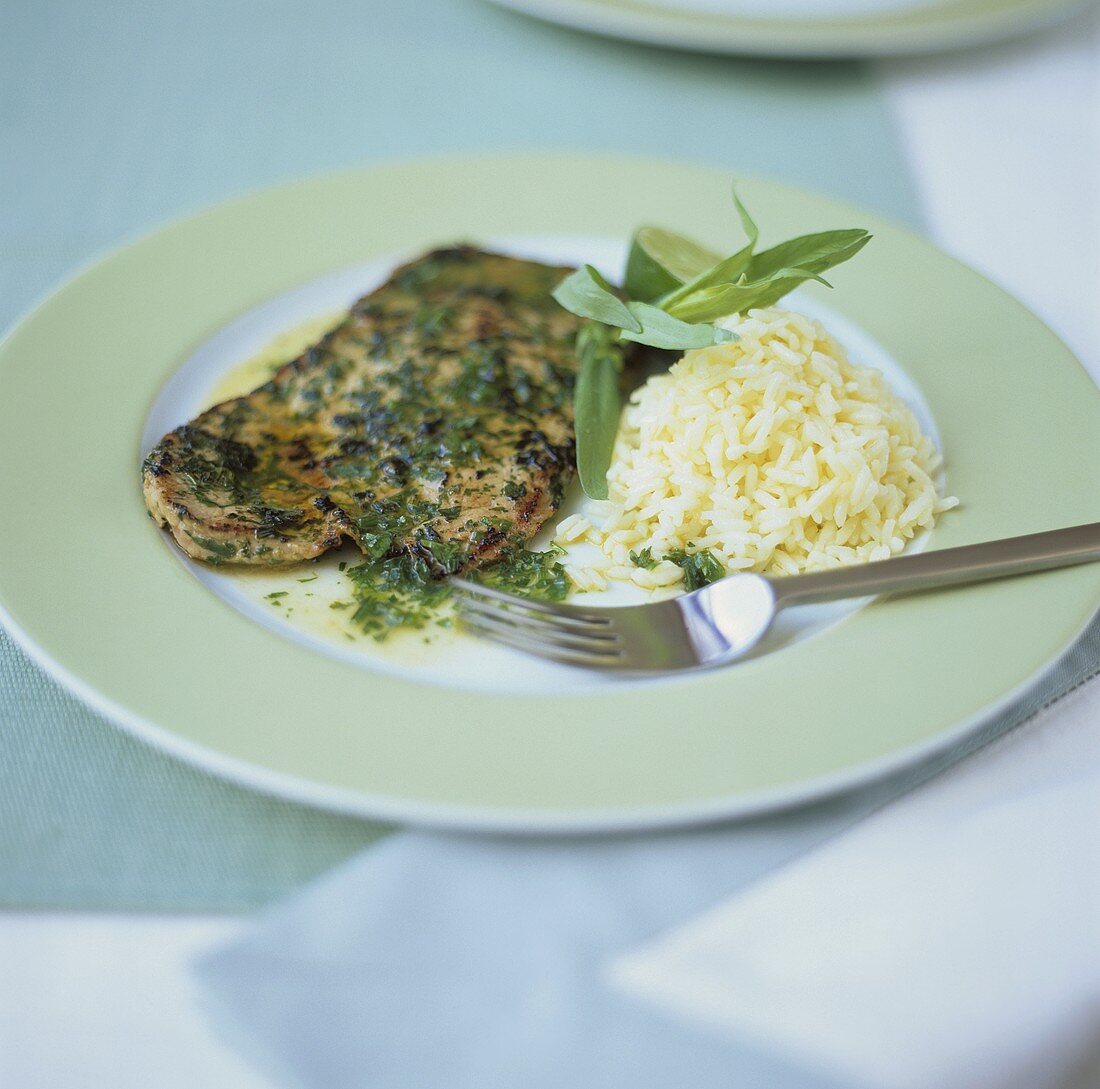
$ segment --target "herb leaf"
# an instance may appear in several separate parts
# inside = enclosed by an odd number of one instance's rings
[[[832,286],[818,274],[802,269],[783,268],[776,271],[763,280],[750,282],[744,276],[738,283],[717,284],[695,292],[683,301],[670,308],[679,316],[696,321],[706,320],[733,313],[744,313],[752,309],[768,306],[806,280],[814,280],[828,286]]]
[[[657,566],[659,561],[652,556],[652,552],[650,547],[646,547],[637,551],[630,551],[629,558],[632,564],[637,567],[644,570],[651,570]]]
[[[726,572],[718,559],[708,550],[704,549],[696,552],[690,552],[683,550],[675,550],[667,554],[665,558],[680,567],[683,573],[684,588],[689,592],[698,589],[725,576]]]
[[[752,260],[749,271],[749,279],[759,279],[774,274],[779,269],[797,269],[814,273],[821,273],[851,258],[871,239],[870,234],[862,228],[821,232],[790,240],[755,255]]]
[[[748,240],[748,247],[750,251],[754,249],[759,239],[759,229],[739,197],[734,186],[731,191],[732,199],[744,232]]]
[[[718,281],[709,273],[674,294],[663,304],[676,316],[689,321],[711,321],[731,313],[744,313],[749,310],[773,305],[801,283],[812,279],[827,284],[820,274],[854,256],[872,237],[863,230],[829,231],[792,240],[750,257],[740,275],[725,282]],[[734,258],[729,258],[723,265],[734,263]]]
[[[582,487],[588,496],[598,499],[608,499],[607,471],[610,467],[621,407],[619,387],[619,377],[623,364],[621,348],[615,342],[614,331],[606,326],[587,323],[581,329],[577,338],[579,369],[574,394],[574,405],[577,467]]]
[[[642,327],[623,301],[617,297],[602,276],[590,265],[585,265],[565,278],[553,292],[553,298],[568,311],[580,317],[588,318],[633,332],[640,332]]]
[[[641,227],[635,232],[628,255],[624,277],[624,289],[629,297],[646,302],[653,302],[680,287],[717,263],[721,258],[690,239],[658,227]]]
[[[662,300],[661,305],[671,313],[681,316],[685,316],[692,312],[692,303],[696,304],[694,308],[698,310],[697,300],[704,292],[742,282],[746,277],[746,273],[752,259],[751,243],[734,254],[718,263]],[[714,313],[713,318],[721,317],[734,311],[727,310],[720,313]]]
[[[608,498],[606,479],[620,417],[619,374],[622,368],[621,341],[631,341],[664,350],[690,350],[737,339],[734,334],[713,324],[718,318],[772,305],[804,281],[815,280],[829,286],[821,274],[855,255],[872,237],[863,229],[825,231],[796,238],[756,254],[760,230],[734,190],[731,197],[747,241],[739,250],[723,259],[684,236],[652,226],[636,230],[629,253],[624,278],[627,300],[623,299],[592,266],[587,265],[566,277],[552,295],[566,310],[604,326],[584,326],[577,337],[578,375],[574,396],[578,470],[583,490],[594,499]]]
[[[499,560],[488,566],[469,573],[473,579],[520,597],[551,601],[561,601],[567,597],[572,585],[566,570],[559,560],[564,550],[553,548],[535,553],[522,547],[505,553]]]
[[[676,303],[696,291],[719,284],[735,282],[746,272],[759,237],[759,229],[738,196],[735,188],[730,192],[747,241],[741,249],[724,259],[711,255],[712,259],[693,268],[691,275],[679,277],[679,286],[660,299],[660,306],[676,314]],[[689,240],[680,238],[679,243],[681,247],[695,245]],[[700,247],[696,247],[697,253],[706,254]]]
[[[625,330],[620,334],[622,339],[668,350],[684,350],[704,347],[737,339],[735,333],[707,324],[694,324],[683,321],[659,308],[643,302],[629,302],[627,307],[641,325],[639,333]]]
[[[394,628],[405,626],[420,630],[434,619],[438,609],[451,592],[447,582],[435,578],[430,565],[424,557],[415,553],[402,551],[398,554],[369,559],[346,570],[355,609],[350,621],[365,633],[380,641]]]
[[[659,348],[679,350],[702,347],[735,339],[735,334],[711,325],[695,325],[684,322],[649,304],[632,302],[626,311],[637,326],[637,330],[587,322],[577,335],[578,374],[574,390],[574,424],[578,473],[583,490],[591,499],[608,499],[607,473],[610,467],[621,411],[620,376],[623,366],[622,341],[634,341]]]

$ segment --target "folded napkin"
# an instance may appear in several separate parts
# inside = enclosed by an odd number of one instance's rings
[[[740,828],[648,837],[548,842],[406,833],[390,837],[266,914],[245,936],[203,959],[198,969],[218,1030],[279,1084],[322,1089],[589,1089],[731,1089],[731,1048],[723,1041],[682,1029],[658,1012],[617,995],[600,978],[605,966],[614,956],[704,908],[852,822],[872,801],[840,803]],[[800,1089],[808,1083],[775,1060],[747,1053],[734,1055],[745,1085]]]
[[[844,1081],[885,1089],[1029,1087],[1063,1084],[1069,1070],[1100,1050],[1100,682],[1078,689],[1022,732],[1003,741],[737,898],[612,964],[610,976],[624,990],[728,1036],[752,1038]]]
[[[1065,867],[1097,844],[1089,820],[1088,754],[1053,748],[1046,718],[1005,738],[995,754],[971,756],[976,786],[955,786],[942,805],[929,787],[892,808],[913,810],[903,848],[887,866],[889,833],[875,840],[863,875],[869,898],[881,871],[880,912],[842,899],[858,861],[817,879],[847,910],[876,921],[859,960],[847,959],[842,945],[825,960],[830,931],[813,912],[759,921],[750,938],[765,950],[754,964],[739,930],[725,956],[762,974],[757,995],[772,1002],[751,1024],[743,1017],[743,975],[699,977],[698,931],[631,953],[684,921],[749,888],[780,867],[847,829],[936,767],[813,807],[728,827],[654,836],[549,840],[400,834],[376,846],[268,912],[242,937],[206,956],[197,966],[217,1027],[281,1084],[330,1089],[561,1089],[564,1085],[605,1089],[838,1089],[854,1070],[872,1077],[890,1066],[885,1051],[946,1050],[938,1069],[927,1061],[904,1086],[975,1089],[977,1082],[940,1080],[990,1066],[1000,1051],[1006,1068],[1034,1058],[1063,1029],[1075,1042],[1088,1010],[1059,1002],[1074,976],[1057,951],[1072,932],[1077,946],[1087,944],[1087,921],[1065,891]],[[988,958],[995,944],[985,939],[994,914],[1008,917],[1025,891],[1029,896],[1000,933],[1017,938],[1030,923],[1016,978],[999,972],[997,1003],[966,974],[952,975],[964,931]],[[1095,670],[1100,662],[1100,622],[1061,667],[989,728],[1002,731]],[[1051,810],[1019,848],[1047,865],[1028,872],[1035,891],[1015,887],[988,843],[1018,827],[1011,811],[1048,797]],[[818,1000],[795,1004],[779,984],[808,959]],[[1027,1030],[1021,994],[1043,995],[1034,1015],[1034,1047],[994,1038],[999,1028],[1015,1037]],[[821,1011],[853,978],[866,981],[852,1013]],[[983,765],[1045,769],[1045,779],[983,778]],[[975,1027],[973,1048],[943,1015],[940,1002]],[[957,870],[940,855],[970,822]],[[1077,846],[1044,855],[1053,831]],[[892,956],[900,974],[874,973],[878,956]],[[864,1029],[886,1033],[877,1049],[858,1039]],[[942,894],[909,900],[907,889],[934,887]],[[927,966],[908,985],[923,942]],[[1095,684],[1072,707],[1100,696]],[[1044,949],[1059,960],[1046,974]],[[996,904],[980,892],[988,880]],[[1090,896],[1088,883],[1069,887]]]

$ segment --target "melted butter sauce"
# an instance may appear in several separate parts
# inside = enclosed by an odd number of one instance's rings
[[[341,311],[317,316],[279,334],[266,343],[257,354],[230,369],[211,389],[201,409],[206,409],[223,401],[246,395],[271,378],[276,371],[289,361],[295,358],[339,324],[346,316]]]

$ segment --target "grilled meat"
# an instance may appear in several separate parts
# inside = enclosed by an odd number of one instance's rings
[[[163,437],[142,466],[147,508],[191,557],[210,562],[273,565],[307,560],[350,540],[371,558],[415,552],[440,574],[480,565],[529,540],[557,507],[575,466],[571,400],[575,369],[573,345],[579,321],[552,301],[550,292],[568,270],[463,247],[432,252],[398,269],[385,285],[356,302],[342,324],[249,395],[223,402]]]

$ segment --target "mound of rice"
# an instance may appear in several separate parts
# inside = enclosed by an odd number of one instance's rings
[[[649,590],[679,584],[682,569],[662,557],[675,550],[708,549],[728,570],[789,574],[890,557],[958,500],[940,497],[933,479],[941,463],[935,446],[878,371],[854,364],[820,324],[794,312],[767,308],[722,322],[740,336],[738,341],[692,351],[634,393],[624,415],[609,476],[610,500],[562,521],[555,538],[563,546],[584,540],[599,547],[598,561],[568,567],[579,589],[601,589],[608,579],[628,580]],[[648,548],[658,564],[648,571],[633,564],[629,554]]]

